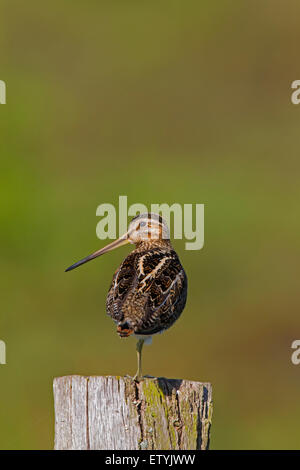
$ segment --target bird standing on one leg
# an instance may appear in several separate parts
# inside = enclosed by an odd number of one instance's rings
[[[148,213],[135,217],[130,223],[128,230],[122,237],[69,267],[66,271],[71,270],[111,250],[127,243],[135,244],[136,248],[127,256],[115,273],[107,297],[106,308],[108,313],[117,325],[117,331],[120,337],[127,337],[134,333],[138,339],[137,345],[138,369],[134,379],[142,378],[141,365],[141,359],[143,344],[151,341],[151,335],[160,333],[172,326],[184,309],[187,295],[187,277],[177,255],[170,242],[169,231],[167,224],[158,214]]]

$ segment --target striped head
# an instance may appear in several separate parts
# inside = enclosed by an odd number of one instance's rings
[[[150,244],[155,241],[163,243],[163,241],[168,243],[170,238],[168,226],[161,216],[154,213],[145,213],[133,218],[129,225],[128,231],[118,239],[77,262],[65,270],[70,271],[84,264],[89,261],[98,257],[123,245],[130,243],[138,245],[143,242]]]
[[[137,244],[147,241],[150,242],[156,240],[169,240],[170,236],[169,229],[167,224],[163,218],[157,214],[153,213],[145,213],[137,216],[133,218],[129,225],[128,232],[128,238],[130,243]]]

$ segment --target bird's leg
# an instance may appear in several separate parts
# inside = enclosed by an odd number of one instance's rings
[[[137,342],[136,349],[137,353],[138,367],[137,372],[134,377],[133,380],[138,380],[143,377],[142,376],[141,366],[142,364],[141,358],[142,354],[142,350],[144,342],[144,339],[139,339]]]

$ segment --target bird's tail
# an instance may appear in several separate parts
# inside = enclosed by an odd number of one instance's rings
[[[126,322],[119,323],[117,327],[117,333],[118,333],[120,337],[127,337],[131,335],[134,331],[134,330],[131,326],[128,321],[124,321]]]

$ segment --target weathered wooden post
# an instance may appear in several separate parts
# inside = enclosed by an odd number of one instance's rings
[[[208,449],[212,411],[212,390],[210,384],[177,379],[155,378],[146,378],[139,383],[135,382],[129,377],[97,376],[86,377],[82,376],[66,376],[54,379],[55,429],[55,449],[93,449],[116,450],[185,450]]]

